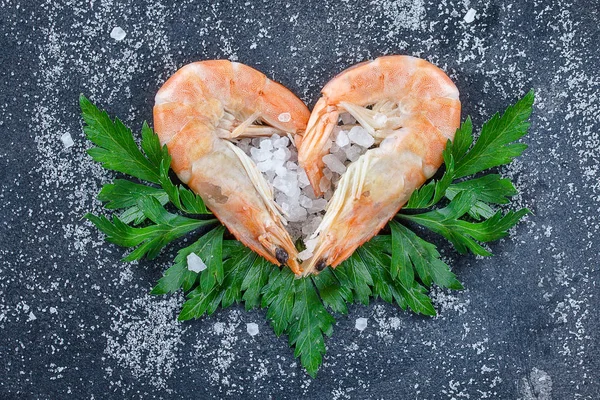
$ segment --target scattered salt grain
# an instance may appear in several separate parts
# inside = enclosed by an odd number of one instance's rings
[[[367,325],[367,318],[357,318],[355,324],[355,328],[360,331],[362,331],[366,329]]]
[[[37,318],[34,314],[33,312],[30,312],[28,316],[28,321],[33,321],[37,319]]]
[[[350,141],[363,147],[368,148],[374,144],[375,140],[365,129],[360,126],[355,126],[349,131],[348,136]]]
[[[60,140],[62,141],[63,145],[65,148],[69,148],[74,145],[74,142],[70,134],[71,133],[65,133],[61,136]]]
[[[259,333],[259,329],[257,324],[255,323],[247,323],[247,333],[253,337]]]
[[[337,135],[335,144],[336,143],[340,148],[342,148],[348,145],[350,142],[346,131],[340,130]]]
[[[325,164],[331,171],[341,175],[342,174],[347,171],[346,170],[346,166],[333,154],[328,154],[322,157],[322,159]]]
[[[126,33],[122,28],[117,26],[118,27],[114,27],[111,32],[110,35],[111,38],[117,41],[121,41],[122,40],[126,37]]]
[[[187,256],[187,260],[188,270],[198,273],[206,269],[207,267],[206,265],[200,257],[193,252]]]
[[[279,114],[278,119],[281,122],[288,122],[291,120],[291,116],[290,113],[286,112],[287,113],[283,113]]]
[[[476,13],[476,10],[472,8],[470,8],[467,12],[464,17],[464,21],[468,23],[472,23],[474,21]]]

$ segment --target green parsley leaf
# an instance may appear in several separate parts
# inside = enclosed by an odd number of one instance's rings
[[[409,229],[395,221],[390,221],[392,248],[392,260],[390,272],[392,277],[397,276],[404,287],[411,287],[414,280],[414,276],[415,270],[421,280],[426,286],[430,286],[432,279],[438,286],[457,290],[461,290],[463,287],[454,274],[450,271],[450,267],[440,259],[440,255],[436,249],[436,246],[422,239]]]
[[[207,270],[212,272],[213,276],[223,272],[222,244],[223,240],[224,228],[219,226],[201,237],[191,245],[179,250],[175,260],[175,264],[165,271],[163,276],[152,290],[150,294],[160,294],[173,293],[182,287],[184,291],[189,291],[196,282],[198,274],[188,269],[187,258],[193,252],[204,261],[207,266]]]
[[[147,129],[142,130],[144,134],[141,144],[148,158],[141,152],[134,140],[131,132],[118,118],[113,122],[105,111],[100,110],[88,100],[85,96],[81,95],[79,100],[83,118],[86,123],[83,130],[88,138],[98,147],[89,148],[88,153],[95,161],[102,163],[104,168],[124,173],[137,178],[154,183],[159,183],[159,166],[157,155],[160,151],[160,146],[153,134],[149,134]]]
[[[261,296],[263,288],[267,283],[271,270],[271,264],[265,259],[261,257],[256,257],[252,264],[247,265],[247,271],[240,288],[244,291],[243,298],[247,310],[254,308],[260,305]]]
[[[263,287],[262,308],[268,307],[267,317],[270,321],[276,335],[279,336],[287,329],[291,321],[295,298],[294,286],[295,276],[288,267],[281,270],[277,268],[273,268],[270,274],[268,283]]]
[[[330,268],[327,268],[317,275],[312,277],[313,282],[317,288],[321,299],[324,305],[333,311],[343,314],[347,314],[348,312],[347,303],[352,303],[354,300],[352,290],[348,284],[344,284],[347,280],[345,272],[340,268],[335,270]]]
[[[132,222],[137,226],[146,219],[143,211],[139,208],[137,203],[140,198],[150,196],[155,197],[163,207],[169,200],[168,195],[161,189],[121,179],[116,179],[111,183],[103,186],[97,197],[101,201],[107,203],[103,206],[108,209],[125,209],[119,217],[120,220],[126,224]]]
[[[475,202],[471,207],[468,212],[471,217],[477,220],[484,218],[491,218],[495,213],[487,203],[492,204],[507,204],[510,198],[518,193],[509,179],[503,178],[496,174],[489,174],[479,178],[467,180],[462,182],[450,185],[446,191],[446,197],[451,200],[459,193],[465,191],[471,192],[475,197]]]
[[[499,211],[491,218],[482,222],[473,223],[461,219],[471,208],[475,202],[476,196],[469,191],[462,191],[455,196],[448,206],[442,209],[416,215],[397,214],[399,217],[419,224],[443,236],[450,241],[459,252],[463,254],[469,250],[475,254],[485,256],[491,256],[490,252],[483,248],[477,241],[486,242],[500,239],[508,235],[508,230],[519,222],[521,218],[530,211],[526,209],[522,209],[516,212],[510,211],[504,216]]]
[[[287,331],[289,338],[290,346],[295,346],[294,357],[300,357],[301,362],[308,374],[314,378],[322,361],[322,357],[326,350],[323,335],[331,336],[335,320],[327,311],[320,300],[315,287],[310,279],[305,278],[294,280],[294,304],[290,321],[292,321]]]
[[[468,125],[463,124],[464,129],[459,129],[455,137],[456,147],[453,153],[455,164],[454,178],[459,178],[471,175],[490,168],[509,163],[527,148],[527,144],[513,143],[526,134],[529,126],[528,119],[531,113],[535,94],[531,91],[513,106],[509,106],[502,116],[497,113],[487,122],[483,126],[481,133],[475,144],[469,151],[464,151],[470,146],[472,139],[470,119]]]
[[[138,247],[123,260],[130,261],[139,259],[145,256],[150,259],[155,258],[164,246],[187,233],[207,225],[214,224],[217,220],[197,220],[169,213],[165,210],[155,197],[142,197],[137,200],[137,205],[144,213],[145,217],[152,221],[154,225],[138,228],[131,227],[114,215],[112,222],[103,216],[97,216],[88,213],[84,216],[97,226],[96,227],[107,235],[106,241],[125,247]]]

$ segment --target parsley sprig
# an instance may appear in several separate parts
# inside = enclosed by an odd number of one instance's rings
[[[105,234],[107,241],[133,250],[123,259],[127,261],[156,257],[165,246],[186,234],[193,242],[179,250],[172,266],[168,268],[151,292],[156,295],[184,291],[187,297],[178,319],[186,320],[212,314],[220,307],[225,308],[235,303],[243,303],[247,309],[263,307],[276,335],[286,335],[307,372],[315,377],[326,350],[324,337],[332,334],[336,314],[347,314],[349,303],[368,304],[374,297],[424,315],[436,315],[428,290],[432,285],[457,290],[464,288],[434,246],[401,222],[420,225],[444,237],[461,253],[471,252],[486,257],[492,253],[481,244],[505,237],[529,210],[503,211],[498,206],[506,206],[517,192],[510,180],[495,173],[480,175],[483,171],[509,163],[526,149],[526,145],[515,142],[526,134],[534,97],[531,91],[502,115],[496,114],[484,125],[478,138],[474,139],[471,119],[467,118],[457,131],[454,141],[448,142],[444,155],[445,171],[439,179],[433,179],[415,192],[403,209],[389,224],[389,234],[380,234],[356,250],[354,254],[335,269],[327,269],[318,275],[297,280],[288,268],[280,269],[238,242],[224,238],[225,230],[206,208],[201,197],[181,185],[174,184],[169,175],[170,156],[147,124],[143,123],[139,147],[128,128],[118,119],[113,120],[82,95],[80,101],[86,135],[95,146],[87,150],[91,157],[108,169],[127,175],[136,181],[119,177],[102,187],[98,197],[106,209],[118,211],[112,218],[87,214],[87,218]],[[187,258],[192,252],[204,260],[207,268],[199,273],[188,269]]]

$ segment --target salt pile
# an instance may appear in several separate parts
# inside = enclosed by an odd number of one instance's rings
[[[316,239],[308,239],[317,229],[323,218],[328,201],[332,196],[336,186],[342,174],[346,172],[347,166],[358,159],[368,148],[374,144],[374,138],[359,124],[346,131],[340,127],[335,127],[328,144],[329,153],[323,157],[325,178],[321,182],[321,188],[324,192],[324,196],[316,198],[305,171],[298,166],[297,150],[292,140],[285,136],[274,135],[266,138],[246,138],[238,140],[236,145],[253,160],[269,184],[273,187],[275,200],[281,209],[288,222],[287,228],[293,239],[304,238],[306,250],[302,251],[299,256],[304,260],[310,258],[316,244]],[[357,121],[348,114],[342,114],[341,119],[345,128],[349,125],[355,125]],[[279,120],[285,120],[289,113],[283,113],[279,115]]]

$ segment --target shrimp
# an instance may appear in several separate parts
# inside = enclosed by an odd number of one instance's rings
[[[349,113],[375,140],[376,147],[370,149],[351,164],[342,176],[326,210],[323,220],[311,238],[316,243],[311,257],[302,264],[303,275],[318,273],[329,265],[335,267],[351,255],[355,249],[378,233],[408,200],[411,194],[436,172],[443,161],[442,153],[448,140],[452,140],[459,125],[461,108],[458,89],[444,72],[427,61],[413,57],[396,55],[381,57],[349,68],[332,79],[322,90],[322,95],[313,109],[304,136],[297,139],[299,164],[305,169],[316,195],[320,195],[330,183],[324,175],[322,157],[328,153],[328,145],[341,113]]]
[[[172,159],[172,168],[181,181],[202,197],[207,206],[238,240],[274,264],[287,264],[296,275],[301,272],[297,257],[297,250],[285,227],[286,221],[273,198],[273,190],[251,159],[231,141],[243,137],[266,137],[274,134],[294,136],[304,132],[310,113],[304,103],[285,87],[269,79],[257,70],[242,64],[223,60],[211,60],[192,63],[181,68],[163,85],[156,95],[154,110],[154,125],[162,146],[166,144]]]

